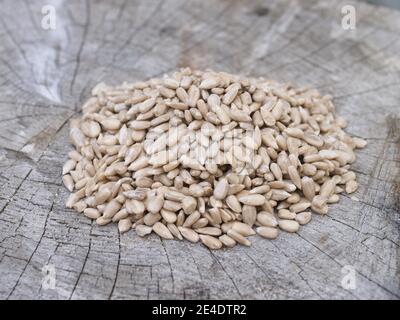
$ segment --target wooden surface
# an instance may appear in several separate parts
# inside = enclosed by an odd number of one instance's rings
[[[336,1],[161,1],[54,1],[57,15],[57,29],[49,32],[41,28],[41,6],[53,1],[0,1],[0,299],[40,298],[63,299],[147,299],[151,298],[202,299],[292,299],[296,298],[331,299],[400,298],[399,262],[400,184],[400,13],[356,2],[357,30],[345,31],[340,26],[341,4]],[[355,200],[343,195],[339,204],[332,206],[328,216],[317,216],[297,234],[282,234],[276,241],[268,241],[254,236],[251,248],[239,247],[213,252],[198,244],[191,244],[186,241],[162,241],[154,235],[142,240],[133,231],[119,236],[116,226],[99,227],[84,217],[66,209],[64,205],[68,193],[61,183],[61,169],[68,151],[68,119],[76,113],[94,85],[101,80],[113,84],[161,75],[179,66],[206,68],[271,78],[318,87],[324,93],[332,94],[339,114],[349,122],[348,133],[368,139],[368,147],[358,152],[358,159],[354,166],[360,185]],[[356,288],[348,291],[341,286],[343,266],[352,265],[356,271]],[[44,265],[54,267],[56,278],[55,289],[42,287]]]

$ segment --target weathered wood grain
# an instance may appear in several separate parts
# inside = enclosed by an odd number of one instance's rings
[[[6,1],[0,4],[0,299],[40,298],[61,299],[146,299],[177,298],[288,299],[301,298],[400,299],[399,263],[400,181],[400,13],[355,2],[358,29],[345,32],[340,26],[341,4],[334,1],[180,1],[176,0],[124,1],[56,1],[57,29],[49,32],[41,28],[41,7],[53,1]],[[355,201],[346,196],[323,217],[317,216],[297,234],[282,234],[275,242],[254,237],[252,247],[211,252],[206,248],[183,241],[163,241],[154,235],[142,240],[131,231],[120,236],[115,225],[101,227],[63,207],[68,193],[61,184],[61,168],[69,149],[67,138],[67,120],[77,112],[94,84],[104,80],[112,84],[158,76],[179,66],[213,69],[266,77],[314,86],[334,96],[339,114],[349,121],[349,133],[368,139],[368,147],[359,152],[355,166],[360,184]],[[342,267],[352,265],[356,271],[356,288],[348,291],[342,287]],[[54,266],[56,273],[56,289],[44,289],[42,268],[47,265]]]

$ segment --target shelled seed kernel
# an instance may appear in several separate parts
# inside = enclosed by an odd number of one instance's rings
[[[102,83],[93,88],[91,98],[82,106],[83,116],[70,122],[70,139],[74,147],[62,169],[63,183],[71,193],[66,205],[102,225],[115,221],[121,233],[133,228],[139,236],[143,237],[153,232],[164,239],[185,239],[194,243],[201,242],[210,249],[231,248],[238,243],[247,246],[252,245],[247,238],[256,234],[268,239],[275,239],[280,231],[296,232],[311,220],[311,211],[320,214],[328,214],[328,204],[337,202],[342,191],[349,193],[357,191],[356,174],[348,168],[355,159],[354,149],[365,147],[367,141],[351,137],[343,131],[346,122],[335,114],[335,109],[330,96],[321,96],[317,90],[310,88],[300,88],[270,80],[251,78],[208,70],[204,72],[186,68],[162,78],[112,87]]]

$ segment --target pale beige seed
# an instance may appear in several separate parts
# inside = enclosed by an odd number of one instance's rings
[[[286,132],[289,136],[302,139],[304,137],[304,133],[303,130],[302,130],[298,128],[288,128],[286,129],[285,130],[285,134]]]
[[[251,244],[251,242],[238,232],[232,229],[230,229],[229,231],[228,229],[227,235],[233,239],[238,243],[245,246],[250,246]]]
[[[186,196],[182,193],[175,190],[173,190],[169,189],[168,191],[164,193],[164,198],[168,200],[177,201],[175,202],[182,201],[185,197]]]
[[[231,248],[235,246],[236,245],[236,241],[227,235],[225,234],[223,235],[218,238],[222,243],[225,246],[229,248]]]
[[[228,182],[225,178],[221,178],[217,183],[214,189],[214,190],[213,194],[216,199],[221,200],[225,199],[227,195],[229,190],[229,186]]]
[[[266,126],[271,127],[275,125],[276,121],[272,113],[266,108],[262,107],[260,110],[261,114],[262,117],[266,125]]]
[[[282,201],[290,197],[291,195],[290,193],[284,190],[280,189],[272,189],[271,192],[271,200],[278,201]]]
[[[277,220],[273,214],[268,212],[261,212],[257,214],[257,222],[264,226],[272,227],[276,227],[278,225],[278,221]]]
[[[142,152],[143,148],[142,144],[138,143],[137,143],[132,146],[126,151],[124,161],[124,165],[127,166],[131,163],[137,159],[141,152]]]
[[[311,206],[311,203],[307,201],[302,201],[292,205],[289,207],[291,211],[296,213],[304,211]]]
[[[144,213],[146,208],[145,207],[144,203],[140,200],[132,199],[128,199],[127,201],[126,199],[125,205],[128,213],[131,214],[140,214]]]
[[[270,186],[266,184],[267,185],[262,185],[254,188],[249,191],[250,194],[262,194],[266,193],[270,190]]]
[[[199,237],[203,244],[212,250],[217,250],[221,248],[222,246],[222,242],[218,239],[212,236],[206,235],[199,235]]]
[[[354,180],[350,180],[346,182],[345,190],[347,194],[353,193],[354,192],[358,189],[358,185],[356,181]]]
[[[201,218],[195,222],[195,223],[190,227],[194,229],[206,227],[209,223],[208,219],[206,218]]]
[[[72,143],[79,149],[85,145],[85,137],[81,130],[78,128],[74,127],[70,129],[70,133],[69,135]]]
[[[255,232],[248,224],[240,222],[235,221],[234,223],[233,221],[232,228],[230,229],[234,230],[244,236],[247,237],[255,234]]]
[[[336,186],[336,184],[333,179],[328,179],[321,185],[320,189],[319,194],[324,197],[329,198],[330,196],[334,191]]]
[[[214,227],[204,227],[202,228],[196,228],[195,231],[200,234],[204,234],[213,236],[217,236],[221,235],[222,232],[221,229]]]
[[[90,138],[97,138],[101,131],[101,128],[99,124],[95,121],[84,121],[81,125],[81,129],[84,134]]]
[[[209,208],[209,214],[211,219],[211,223],[219,225],[222,221],[221,214],[222,209],[211,208],[210,210]]]
[[[188,215],[192,213],[196,210],[197,206],[197,200],[193,197],[189,196],[185,196],[182,200],[182,208],[185,213],[186,214]]]
[[[329,203],[330,204],[339,202],[340,199],[339,196],[340,195],[334,194],[332,195],[328,198],[327,203]]]
[[[91,219],[96,219],[100,217],[101,215],[101,214],[97,209],[91,208],[86,208],[83,212],[85,216],[86,216]]]
[[[240,213],[242,210],[242,208],[240,203],[236,197],[237,196],[231,195],[229,195],[226,199],[226,203],[231,210],[235,212]]]
[[[256,207],[247,205],[243,205],[242,210],[242,216],[243,222],[250,226],[254,226],[252,225],[256,222],[257,216],[257,211]]]
[[[161,220],[162,217],[161,216],[159,213],[155,214],[149,213],[144,216],[144,221],[143,219],[144,224],[149,225],[147,226],[151,226],[153,225],[160,220]]]
[[[345,184],[349,181],[351,180],[355,180],[356,178],[356,176],[354,172],[352,171],[351,171],[344,173],[341,177],[340,185],[341,184]]]
[[[330,160],[334,159],[338,157],[338,154],[336,150],[320,150],[318,154],[320,155],[322,159],[325,159]]]
[[[185,220],[185,215],[182,209],[178,214],[177,217],[177,219],[175,223],[178,226],[182,226]]]
[[[142,189],[138,188],[134,190],[124,191],[123,194],[126,198],[131,199],[139,200],[141,201],[145,200],[145,199],[147,195],[147,191],[146,189]]]
[[[355,137],[352,138],[354,144],[356,148],[363,148],[367,145],[367,141],[363,139]]]
[[[261,226],[256,228],[256,232],[262,237],[268,239],[276,239],[278,235],[279,232],[277,228],[264,226]]]
[[[183,224],[183,227],[189,227],[195,223],[200,217],[200,213],[197,211],[195,211],[188,216]]]
[[[120,233],[124,233],[130,230],[132,226],[132,223],[130,218],[125,218],[127,219],[123,219],[119,220],[118,225],[118,229]]]
[[[64,174],[62,178],[64,186],[68,189],[68,191],[72,192],[74,188],[74,182],[71,176],[72,175],[67,174],[65,176]]]
[[[152,227],[153,231],[162,238],[164,239],[171,240],[174,238],[172,234],[166,226],[160,222],[156,222]]]
[[[180,240],[183,240],[183,238],[178,228],[175,224],[171,223],[168,223],[170,224],[167,224],[167,228],[168,228],[172,235]]]
[[[121,123],[118,119],[114,118],[107,118],[105,119],[104,119],[100,122],[104,129],[112,131],[118,130],[120,128],[121,124]]]
[[[156,100],[155,98],[150,98],[140,103],[137,108],[138,108],[141,113],[144,113],[148,111],[152,108],[153,108],[154,104],[155,104]]]
[[[120,210],[113,216],[112,221],[114,222],[118,222],[123,219],[128,218],[129,214],[125,208],[124,208]]]
[[[304,176],[301,180],[302,186],[302,190],[305,197],[311,202],[315,195],[315,185],[313,179],[310,178],[306,176]]]
[[[164,202],[164,198],[162,194],[157,194],[159,195],[149,195],[147,198],[146,203],[146,207],[149,212],[154,214],[160,212],[161,208],[163,208]]]
[[[290,178],[297,188],[301,190],[302,189],[302,185],[301,180],[299,173],[296,168],[292,165],[289,165],[287,168]]]
[[[317,170],[317,169],[314,165],[309,163],[304,163],[301,168],[302,172],[305,176],[312,177],[316,174]]]
[[[273,163],[270,164],[270,169],[272,173],[277,180],[282,180],[282,172],[280,168],[277,164],[273,162]]]
[[[259,194],[250,194],[246,195],[238,196],[238,201],[246,205],[253,206],[260,206],[264,204],[266,200],[264,196]]]
[[[169,200],[165,200],[163,205],[163,209],[168,210],[174,212],[175,212],[179,211],[182,207],[182,206],[181,202],[177,202]]]
[[[121,204],[117,201],[115,200],[111,200],[106,206],[104,210],[103,217],[103,218],[107,219],[111,219],[120,209],[121,208]]]
[[[236,109],[231,109],[229,114],[231,119],[235,121],[242,122],[251,122],[252,120],[252,118],[246,112]]]
[[[312,205],[317,207],[321,207],[325,205],[326,204],[327,198],[325,196],[317,195],[319,196],[315,196],[312,201]]]
[[[327,214],[328,210],[328,206],[326,205],[327,201],[327,198],[322,196],[320,196],[318,195],[313,198],[311,205],[311,209],[315,212],[319,214]]]
[[[227,231],[231,229],[233,224],[233,221],[229,221],[231,222],[225,222],[221,224],[221,229],[223,233],[227,233]]]
[[[100,217],[96,219],[96,223],[101,226],[102,226],[106,225],[112,221],[111,219],[106,218],[103,216]]]
[[[236,97],[241,86],[240,85],[235,83],[235,84],[230,85],[226,90],[226,92],[223,97],[222,102],[227,105],[231,104],[234,100]]]
[[[72,159],[68,159],[70,160],[67,160],[62,169],[62,174],[65,175],[67,174],[74,169],[77,163],[75,160]]]
[[[282,219],[292,220],[296,218],[296,213],[288,210],[286,209],[280,209],[278,212],[278,216],[281,220]]]
[[[308,224],[306,223],[310,222],[312,214],[310,213],[312,212],[305,211],[303,212],[299,212],[296,216],[296,221],[301,225]]]
[[[300,200],[301,199],[299,194],[298,193],[294,193],[284,201],[289,204],[295,204],[299,202]]]
[[[324,142],[323,141],[320,137],[314,134],[310,133],[305,133],[303,137],[303,138],[307,143],[311,145],[319,148],[322,147]]]
[[[197,233],[193,230],[189,228],[178,226],[178,229],[183,237],[189,241],[195,243],[199,241],[199,237],[198,233]]]
[[[74,204],[72,207],[74,210],[80,213],[81,213],[87,208],[87,204],[83,201],[79,201],[75,203]]]
[[[269,130],[265,130],[267,131],[263,131],[261,137],[262,135],[262,140],[265,145],[277,150],[279,147],[277,144],[276,140]]]
[[[177,214],[174,212],[163,209],[162,208],[160,212],[162,217],[167,223],[171,224],[176,222],[177,218]]]
[[[219,84],[219,80],[216,78],[205,78],[200,84],[199,88],[202,89],[211,89],[217,87]]]
[[[140,224],[135,227],[135,229],[137,234],[141,237],[143,237],[151,233],[153,229],[149,226],[141,224]]]
[[[297,221],[293,220],[279,220],[278,224],[281,229],[288,232],[293,233],[298,231],[299,229],[299,224]]]

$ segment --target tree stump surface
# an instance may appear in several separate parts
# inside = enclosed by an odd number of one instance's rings
[[[342,4],[335,1],[200,1],[157,0],[143,1],[18,1],[1,1],[0,18],[0,293],[0,299],[317,299],[400,299],[399,261],[400,181],[400,12],[355,2],[357,22],[355,31],[341,28]],[[153,235],[143,239],[132,231],[120,236],[115,224],[102,227],[63,206],[69,193],[61,183],[61,169],[71,147],[68,141],[68,120],[77,114],[95,84],[102,81],[113,84],[161,76],[182,66],[203,69],[208,68],[240,74],[258,76],[316,87],[323,93],[333,95],[338,114],[348,121],[347,133],[367,139],[369,146],[357,152],[357,160],[353,165],[360,187],[353,197],[343,195],[339,203],[331,206],[328,216],[313,215],[313,220],[296,234],[281,233],[274,242],[253,236],[252,246],[216,251],[185,241],[164,241]],[[45,30],[41,27],[42,5],[53,4],[56,10],[56,30]],[[353,270],[355,277],[355,289],[346,285]]]

